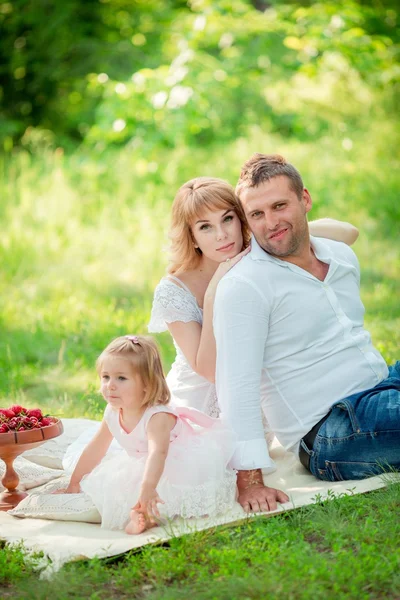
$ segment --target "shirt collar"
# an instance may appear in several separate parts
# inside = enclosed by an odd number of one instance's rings
[[[320,238],[312,236],[310,236],[311,246],[317,259],[327,263],[330,263],[335,260],[335,257],[330,246],[325,242],[324,238]]]
[[[284,267],[289,267],[292,263],[282,260],[267,253],[258,243],[253,234],[251,237],[251,250],[249,256],[254,260],[262,260],[272,262]],[[316,257],[324,262],[330,263],[334,257],[330,247],[323,240],[323,239],[310,236],[311,247],[312,247]]]

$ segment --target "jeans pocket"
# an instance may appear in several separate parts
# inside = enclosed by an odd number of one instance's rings
[[[324,480],[329,481],[339,481],[363,479],[370,477],[382,472],[382,468],[377,463],[365,462],[325,461]]]

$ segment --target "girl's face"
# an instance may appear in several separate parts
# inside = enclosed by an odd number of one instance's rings
[[[134,371],[129,361],[125,358],[109,355],[111,356],[105,356],[103,362],[100,373],[101,383],[101,392],[105,400],[114,408],[127,410],[131,409],[135,410],[140,408],[144,399],[145,391],[141,377]]]
[[[242,250],[243,244],[243,239],[241,225],[241,221],[233,209],[226,209],[213,211],[207,208],[191,225],[191,229],[194,240],[195,246],[201,250],[204,257],[216,262],[220,263],[227,259],[235,256]]]

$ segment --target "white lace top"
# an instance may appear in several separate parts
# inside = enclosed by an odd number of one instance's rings
[[[180,321],[185,323],[194,321],[202,325],[203,319],[203,313],[194,296],[186,285],[179,279],[173,276],[162,278],[155,290],[150,321],[148,328],[149,333],[158,333],[166,331],[169,323]],[[176,358],[167,377],[167,382],[172,395],[173,402],[178,406],[186,406],[195,408],[202,411],[211,416],[215,417],[219,415],[215,386],[203,377],[194,372],[177,343],[173,339],[176,352]],[[176,280],[176,284],[171,279]]]

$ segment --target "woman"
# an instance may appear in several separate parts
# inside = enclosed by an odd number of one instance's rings
[[[249,251],[250,233],[243,210],[232,186],[220,179],[204,177],[189,180],[179,189],[172,206],[171,229],[171,260],[167,276],[160,281],[155,291],[149,328],[149,332],[155,333],[170,330],[176,350],[176,359],[167,377],[167,382],[176,404],[197,408],[214,417],[219,414],[214,383],[216,351],[212,325],[214,299],[218,283],[227,271],[233,266]],[[310,233],[315,236],[324,237],[351,244],[358,238],[358,230],[350,224],[329,219],[322,219],[309,223]]]

